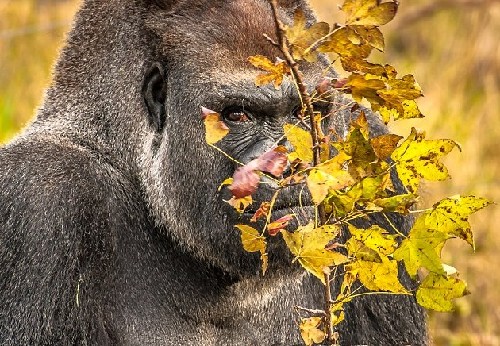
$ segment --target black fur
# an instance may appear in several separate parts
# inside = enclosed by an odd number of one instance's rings
[[[288,253],[275,243],[268,275],[259,277],[259,255],[243,252],[237,231],[233,228],[236,217],[216,192],[219,183],[234,172],[234,164],[204,144],[204,131],[200,116],[200,105],[219,111],[236,107],[252,115],[249,124],[229,124],[233,131],[221,144],[226,152],[245,162],[262,153],[281,136],[281,124],[292,118],[299,101],[289,80],[277,91],[271,86],[256,89],[253,82],[258,72],[245,61],[249,55],[279,55],[261,34],[274,32],[269,4],[264,0],[205,1],[129,0],[85,0],[55,69],[54,78],[34,123],[19,137],[0,151],[0,345],[292,345],[301,343],[292,307],[297,305],[313,308],[321,307],[322,296],[319,282],[295,266],[290,266]],[[339,330],[343,345],[426,345],[425,316],[412,297],[372,296],[356,300],[348,307],[344,326]],[[337,111],[332,123],[341,134],[351,114]],[[292,207],[297,191],[290,189],[278,202],[282,208]],[[312,86],[321,72],[319,67],[305,67],[306,80]],[[304,5],[299,1],[286,0],[282,16],[289,16],[295,7]],[[270,194],[264,188],[259,192],[262,199]],[[373,125],[374,132],[384,131],[380,125]]]

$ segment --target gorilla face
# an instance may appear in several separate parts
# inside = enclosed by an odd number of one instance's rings
[[[278,144],[283,135],[283,124],[297,121],[296,113],[301,104],[293,82],[287,78],[278,90],[271,85],[256,88],[254,81],[260,72],[247,62],[248,56],[260,54],[273,58],[281,54],[264,38],[263,33],[273,37],[275,32],[270,6],[266,0],[216,2],[209,11],[202,11],[194,6],[179,6],[174,13],[157,12],[149,21],[161,39],[159,59],[146,75],[143,90],[149,113],[151,126],[154,131],[150,136],[143,156],[144,178],[150,204],[159,223],[189,250],[231,272],[257,272],[259,267],[258,255],[245,253],[242,248],[238,233],[233,224],[244,222],[224,201],[230,198],[228,192],[216,193],[220,183],[235,172],[235,164],[206,145],[201,117],[201,105],[220,113],[231,132],[218,145],[226,153],[240,162],[246,163]],[[289,213],[297,200],[302,188],[296,187],[282,191],[276,204],[276,217]],[[277,186],[269,180],[261,184],[250,209],[256,210],[262,201],[270,199]],[[320,67],[306,66],[303,68],[308,85],[314,85],[321,76]],[[280,14],[285,21],[290,21],[293,9],[288,7],[289,12]]]

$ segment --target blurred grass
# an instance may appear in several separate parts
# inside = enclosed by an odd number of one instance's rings
[[[69,27],[71,19],[77,8],[77,3],[73,1],[41,0],[0,0],[0,143],[8,140],[20,130],[31,118],[37,105],[41,102],[43,91],[49,82],[51,68],[65,33]]]
[[[421,110],[427,117],[422,120],[408,121],[393,127],[396,132],[405,135],[411,125],[427,130],[429,138],[452,138],[461,143],[463,151],[451,154],[447,163],[453,179],[444,183],[426,185],[425,199],[428,205],[447,195],[475,193],[500,203],[500,158],[498,144],[500,137],[500,2],[489,0],[487,5],[449,5],[437,11],[424,12],[412,17],[416,11],[431,3],[440,5],[440,0],[403,1],[395,21],[383,28],[387,41],[387,49],[382,61],[394,64],[401,74],[410,73],[415,75],[426,95],[420,102]],[[6,142],[29,121],[50,79],[51,68],[78,2],[73,0],[0,0],[0,142]],[[500,234],[496,234],[496,222],[500,222],[500,208],[494,205],[473,218],[473,226],[476,236],[476,254],[460,242],[454,242],[445,248],[444,256],[449,263],[457,267],[469,284],[472,295],[457,301],[457,310],[451,314],[430,313],[430,331],[435,345],[457,345],[500,346],[500,279]],[[321,19],[330,22],[341,21],[337,7],[342,0],[311,0]]]

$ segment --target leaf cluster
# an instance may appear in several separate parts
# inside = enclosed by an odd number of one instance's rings
[[[337,296],[328,301],[320,316],[305,316],[300,325],[301,334],[306,345],[313,345],[333,336],[327,331],[344,320],[344,304],[368,292],[382,292],[386,294],[414,294],[423,307],[446,312],[453,308],[452,300],[468,294],[466,283],[460,279],[457,270],[441,261],[441,250],[449,239],[458,237],[474,247],[473,235],[468,219],[470,215],[491,203],[485,199],[473,196],[455,196],[443,199],[427,210],[415,210],[422,180],[438,181],[448,179],[450,175],[441,160],[458,145],[451,139],[429,140],[424,133],[413,128],[406,138],[388,133],[371,138],[366,115],[362,112],[351,124],[347,134],[343,138],[333,131],[324,134],[321,129],[322,114],[315,114],[310,124],[303,125],[304,121],[285,125],[282,131],[294,150],[278,146],[237,169],[233,177],[225,181],[234,196],[229,202],[240,213],[253,203],[251,195],[257,190],[262,175],[270,174],[279,186],[271,200],[262,202],[248,224],[237,225],[245,251],[260,253],[263,274],[268,269],[267,237],[281,236],[297,263],[322,282],[328,291],[333,277],[342,275],[343,281]],[[361,0],[345,0],[341,8],[346,14],[346,24],[308,23],[303,12],[297,11],[292,25],[285,27],[283,38],[292,56],[286,60],[255,56],[248,59],[254,66],[264,71],[255,81],[256,86],[272,83],[278,89],[284,78],[297,78],[291,65],[304,61],[314,63],[322,53],[334,54],[348,74],[346,79],[321,82],[312,98],[329,103],[329,95],[338,91],[350,94],[357,103],[365,100],[384,122],[422,116],[415,101],[423,93],[412,75],[399,77],[393,66],[372,63],[367,60],[373,49],[384,51],[384,39],[379,27],[394,19],[398,6],[397,1]],[[307,193],[316,212],[309,222],[291,230],[289,225],[295,214],[289,214],[274,221],[272,215],[275,201],[284,188],[300,185]],[[203,109],[207,142],[213,146],[227,134],[227,128],[215,112]],[[355,228],[353,220],[369,217],[374,212],[385,216],[390,226],[386,229],[375,225],[365,229]],[[403,234],[389,219],[391,213],[417,215],[409,234]],[[400,283],[398,275],[401,264],[416,283],[416,290],[410,291]],[[396,170],[404,191],[394,188],[391,175]],[[291,166],[291,174],[282,175],[287,165]],[[314,156],[319,152],[319,162]],[[259,228],[259,221],[265,225]]]

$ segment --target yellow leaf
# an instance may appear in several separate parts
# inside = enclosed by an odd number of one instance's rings
[[[322,317],[310,317],[308,318],[302,318],[299,326],[300,330],[301,336],[306,346],[310,346],[321,343],[326,337],[326,333],[322,330],[318,328],[322,321]]]
[[[385,198],[378,198],[373,200],[373,204],[385,211],[401,213],[406,214],[408,213],[411,206],[414,205],[418,198],[418,196],[413,194],[403,194]]]
[[[362,129],[352,126],[345,141],[337,142],[332,145],[341,152],[344,152],[351,157],[351,161],[348,167],[348,171],[354,179],[361,179],[372,174],[373,163],[377,160],[375,153],[370,143],[369,139],[366,138]]]
[[[390,116],[396,120],[401,119],[416,118],[423,117],[414,99],[424,96],[423,95],[420,87],[412,75],[406,75],[399,79],[386,79],[387,88],[383,90],[379,90],[377,93],[384,102],[380,102],[380,109],[376,107],[374,110],[378,110],[386,123],[390,120]]]
[[[241,232],[241,239],[244,249],[248,252],[261,252],[262,270],[264,274],[267,270],[268,262],[268,257],[266,251],[267,243],[265,237],[261,236],[259,232],[251,226],[245,225],[235,225]]]
[[[314,204],[319,205],[326,197],[328,195],[329,189],[328,181],[330,176],[326,173],[320,170],[316,169],[312,169],[307,177],[307,185],[312,197]]]
[[[474,243],[472,231],[467,217],[492,203],[484,198],[472,196],[467,196],[463,197],[459,196],[454,196],[442,200],[434,205],[431,211],[426,216],[425,223],[427,227],[438,230],[450,236],[455,236],[467,241],[474,249]]]
[[[299,8],[295,13],[293,26],[286,28],[285,34],[291,47],[294,59],[299,60],[303,59],[310,62],[315,62],[317,58],[317,53],[312,49],[314,43],[327,35],[330,29],[328,24],[324,22],[320,22],[314,23],[311,27],[307,28],[307,21],[302,10]]]
[[[287,139],[292,145],[294,147],[294,151],[288,154],[289,159],[292,163],[296,159],[300,159],[301,161],[309,163],[313,161],[312,139],[311,134],[307,131],[295,125],[289,124],[284,124],[284,132]]]
[[[398,260],[403,260],[408,273],[413,277],[416,275],[419,268],[424,267],[430,271],[439,274],[445,274],[440,257],[441,251],[445,243],[449,236],[437,230],[429,229],[425,224],[426,215],[422,215],[416,220],[414,225],[410,231],[409,236],[403,240],[399,248],[394,253],[394,259]]]
[[[335,225],[325,225],[316,229],[312,222],[307,225],[299,227],[295,232],[291,233],[287,231],[282,231],[281,233],[289,249],[303,267],[318,278],[325,284],[324,269],[335,265],[339,265],[348,261],[347,257],[337,252],[324,249],[329,243],[332,240],[337,236],[340,231],[340,227]]]
[[[384,38],[382,33],[379,28],[375,27],[367,26],[358,26],[351,26],[361,38],[374,48],[380,51],[383,51],[385,47]]]
[[[314,204],[318,205],[325,199],[328,194],[329,190],[336,190],[344,188],[354,183],[355,181],[343,167],[346,161],[350,159],[348,155],[341,151],[337,156],[317,166],[317,168],[311,170],[307,178],[307,184],[312,196]]]
[[[207,143],[212,144],[216,143],[226,136],[229,132],[229,128],[225,124],[225,123],[220,120],[220,115],[214,112],[206,115],[204,119],[205,128],[206,130],[205,134]]]
[[[396,167],[399,177],[404,185],[411,193],[415,193],[419,184],[420,178],[435,181],[449,178],[448,172],[445,166],[438,160],[442,157],[447,154],[454,148],[458,146],[456,142],[448,139],[438,140],[425,140],[425,134],[417,132],[413,127],[411,133],[405,141],[395,150],[391,156],[392,160],[397,163]]]
[[[375,153],[377,157],[381,160],[385,160],[391,156],[393,152],[396,148],[398,143],[403,137],[393,134],[384,134],[371,139],[370,142]]]
[[[383,256],[389,255],[393,253],[397,244],[396,240],[394,235],[390,234],[384,229],[379,226],[374,225],[367,229],[359,229],[349,224],[349,232],[353,238],[359,241],[369,248],[375,251],[379,254]]]
[[[220,190],[225,186],[231,185],[233,182],[233,178],[231,177],[226,179],[219,185],[218,190],[218,191],[222,191]]]
[[[350,72],[361,72],[364,74],[369,74],[378,76],[382,76],[386,72],[385,68],[381,65],[368,62],[363,59],[358,59],[350,57],[351,58],[341,58],[341,64],[345,71]]]
[[[362,75],[354,73],[348,77],[348,81],[345,86],[351,89],[352,96],[357,102],[361,102],[363,98],[364,98],[370,102],[380,103],[383,101],[379,95],[379,91],[385,89],[386,87],[385,83],[376,76],[366,75]]]
[[[401,284],[398,278],[398,261],[390,260],[386,257],[382,257],[381,263],[368,261],[359,260],[352,262],[345,266],[346,270],[353,273],[356,273],[359,280],[368,290],[375,291],[385,291],[397,293],[407,293],[407,291]]]
[[[394,17],[398,8],[398,3],[394,1],[381,3],[380,0],[345,0],[345,1],[341,8],[347,14],[346,24],[351,25],[377,26],[384,25],[391,21]]]
[[[371,45],[366,43],[366,41],[362,40],[359,34],[350,27],[342,27],[329,36],[328,40],[324,42],[318,47],[318,51],[325,53],[335,53],[344,58],[349,59],[364,59],[368,57],[373,49]]]
[[[267,72],[257,76],[255,83],[258,87],[269,83],[274,82],[274,86],[277,90],[282,83],[284,76],[290,73],[290,69],[285,61],[277,61],[275,64],[266,57],[261,55],[253,56],[248,58],[249,62],[256,67],[263,70]]]
[[[239,214],[243,213],[248,206],[252,204],[253,200],[251,195],[246,196],[241,198],[237,198],[233,196],[227,203],[231,205]]]
[[[429,273],[417,290],[416,294],[417,302],[422,306],[428,309],[445,312],[448,311],[452,311],[454,306],[452,300],[469,294],[466,283],[460,279],[456,277],[433,273]]]

